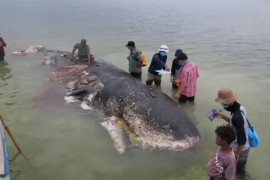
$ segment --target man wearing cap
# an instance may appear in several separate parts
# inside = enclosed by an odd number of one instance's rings
[[[178,59],[179,55],[183,52],[181,49],[177,49],[175,52],[175,58],[172,63],[171,70],[170,80],[172,83],[172,88],[177,89],[178,87],[176,83],[175,82],[179,76],[183,67],[178,63]]]
[[[218,112],[217,117],[223,119],[229,123],[232,124],[236,131],[237,136],[236,140],[231,143],[231,146],[235,154],[235,155],[237,162],[237,174],[241,175],[245,175],[245,168],[247,161],[247,160],[249,153],[250,147],[248,139],[248,125],[246,117],[247,117],[247,112],[245,108],[240,104],[236,101],[238,97],[236,93],[234,93],[231,89],[227,88],[223,88],[218,91],[218,95],[215,100],[216,102],[220,103],[223,108],[231,113],[231,116],[229,117],[225,115],[220,112]]]
[[[126,45],[126,47],[130,50],[129,57],[128,55],[127,59],[129,62],[129,69],[130,75],[131,75],[136,78],[141,78],[142,72],[142,65],[141,52],[137,50],[137,49],[134,42],[133,41],[129,41]]]
[[[86,39],[81,39],[81,42],[75,44],[71,53],[71,60],[75,59],[74,58],[75,51],[78,50],[78,55],[77,55],[79,60],[87,60],[88,62],[89,63],[94,60],[95,57],[91,54],[90,53],[90,49],[88,45],[86,43]]]
[[[153,82],[154,82],[156,86],[160,86],[161,82],[161,75],[155,70],[159,70],[163,69],[167,71],[170,71],[170,69],[166,64],[167,58],[167,54],[169,51],[168,46],[162,44],[158,50],[159,52],[155,54],[154,55],[152,59],[151,63],[148,69],[148,74],[146,82],[146,85],[150,85],[151,86]]]

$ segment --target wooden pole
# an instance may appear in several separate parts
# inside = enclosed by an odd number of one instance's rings
[[[16,141],[14,137],[9,128],[5,122],[5,120],[1,113],[0,112],[0,117],[1,121],[10,137],[16,147],[19,152],[24,158],[25,159],[29,162],[28,158],[25,156],[21,148],[17,142]]]

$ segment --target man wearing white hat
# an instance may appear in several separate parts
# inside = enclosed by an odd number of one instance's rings
[[[158,50],[159,52],[155,54],[154,55],[152,59],[151,63],[148,69],[148,73],[147,77],[146,84],[147,85],[151,86],[153,82],[154,82],[156,86],[160,86],[161,82],[161,75],[155,70],[159,70],[163,69],[167,71],[170,71],[170,69],[166,64],[167,58],[167,54],[169,51],[168,46],[166,45],[161,45],[159,49]]]

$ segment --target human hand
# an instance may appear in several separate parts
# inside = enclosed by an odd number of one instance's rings
[[[174,78],[171,74],[170,78],[170,82],[173,82]]]
[[[170,71],[170,68],[167,66],[165,66],[165,71]]]
[[[239,154],[238,154],[235,152],[234,151],[236,162],[238,162],[239,158]]]

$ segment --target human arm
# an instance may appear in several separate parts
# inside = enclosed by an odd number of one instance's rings
[[[174,59],[172,63],[171,70],[170,81],[173,82],[175,74],[175,68],[176,70],[175,65],[175,61]]]
[[[227,159],[228,163],[226,167],[224,173],[224,177],[222,177],[226,180],[233,180],[235,179],[236,169],[236,159],[234,157],[230,156],[231,157]]]
[[[214,117],[225,120],[226,122],[230,123],[230,117],[229,117],[225,115],[220,111],[218,112],[216,112],[216,116]]]
[[[188,76],[189,76],[188,72],[184,71],[182,71],[182,72],[178,78],[175,82],[178,86],[178,90],[175,95],[176,99],[177,97],[178,99],[184,90],[186,86],[188,80]]]
[[[178,86],[178,90],[175,95],[176,98],[179,98],[185,87],[185,85],[183,84],[178,84],[181,86]]]
[[[235,128],[236,131],[237,143],[238,144],[236,149],[234,153],[235,153],[235,156],[238,162],[239,158],[239,156],[243,148],[246,143],[247,140],[246,135],[244,121],[243,117],[241,113],[236,112],[236,114],[235,112],[232,118],[232,123]]]
[[[70,55],[70,59],[73,60],[74,58],[75,51],[78,49],[78,45],[76,44],[75,44],[72,51]]]

